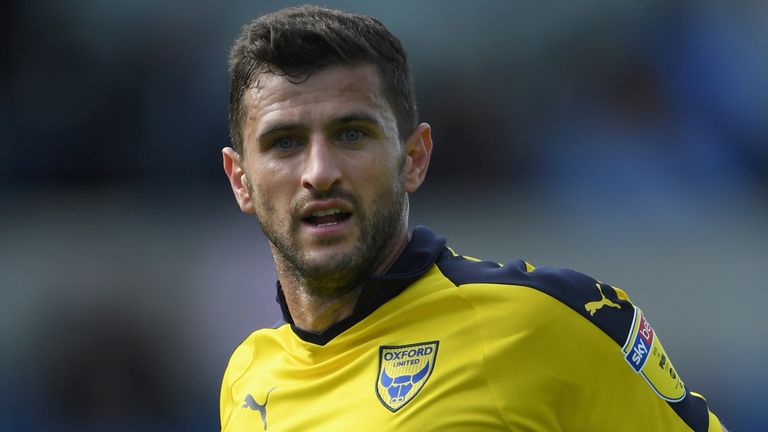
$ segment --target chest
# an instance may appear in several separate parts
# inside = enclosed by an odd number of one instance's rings
[[[251,367],[232,387],[232,415],[225,429],[230,432],[266,430],[271,431],[352,430],[362,429],[380,431],[409,430],[506,430],[502,421],[483,366],[483,346],[470,311],[458,307],[447,313],[436,314],[434,318],[411,319],[407,313],[403,316],[389,314],[387,319],[371,324],[364,321],[342,337],[322,347],[306,345],[299,343],[257,355]]]

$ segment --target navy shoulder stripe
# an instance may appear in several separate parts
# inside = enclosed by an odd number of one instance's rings
[[[437,263],[442,273],[457,286],[475,283],[486,283],[523,286],[532,288],[548,294],[566,305],[596,325],[621,346],[624,344],[633,319],[633,305],[627,300],[619,298],[615,289],[579,272],[565,269],[542,267],[530,271],[525,261],[518,259],[504,265],[487,261],[477,261],[458,255],[447,249]],[[599,309],[600,313],[594,313]]]
[[[624,346],[635,319],[635,307],[622,292],[622,299],[619,295],[620,290],[581,273],[567,269],[544,267],[532,268],[523,260],[515,260],[504,265],[493,262],[477,260],[459,255],[446,247],[436,263],[441,272],[457,286],[478,283],[525,286],[543,292],[558,300],[594,324],[615,341],[620,349]],[[701,398],[694,396],[686,389],[685,397],[675,402],[667,401],[669,405],[693,431],[704,432],[708,430],[709,417],[706,402]]]

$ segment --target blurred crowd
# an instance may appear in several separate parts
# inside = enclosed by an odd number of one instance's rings
[[[659,175],[688,179],[692,190],[701,182],[726,188],[766,185],[768,148],[765,143],[768,113],[766,7],[761,1],[703,2],[699,1],[614,2],[606,7],[592,0],[575,5],[503,5],[492,3],[471,8],[458,2],[415,4],[413,14],[432,16],[428,21],[398,20],[397,7],[357,5],[378,15],[399,34],[408,49],[414,68],[422,117],[433,124],[440,148],[432,174],[433,183],[507,184],[511,187],[526,187],[536,173],[565,186],[609,175],[646,176],[650,188]],[[153,190],[158,182],[219,182],[219,170],[211,155],[226,143],[226,51],[239,26],[252,16],[285,4],[277,1],[225,7],[199,0],[192,2],[87,2],[76,5],[35,1],[11,3],[4,41],[6,58],[2,73],[4,119],[1,175],[4,183],[32,185],[68,184],[87,185],[122,184]],[[16,163],[23,158],[36,163]]]

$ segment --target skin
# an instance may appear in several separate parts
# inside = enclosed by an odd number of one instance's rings
[[[224,169],[240,209],[247,214],[255,214],[270,244],[277,271],[294,324],[305,331],[321,331],[352,314],[365,277],[388,269],[408,242],[408,193],[416,191],[425,178],[432,149],[431,132],[428,124],[421,123],[404,144],[400,139],[394,114],[382,92],[379,75],[372,65],[330,67],[319,71],[301,83],[292,83],[283,76],[263,74],[257,86],[247,91],[244,101],[248,112],[243,129],[243,155],[228,147],[222,150]],[[327,226],[318,226],[308,221],[313,212],[340,209],[347,217]]]

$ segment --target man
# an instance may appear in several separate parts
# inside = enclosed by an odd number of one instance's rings
[[[408,194],[417,190],[425,178],[432,149],[430,125],[417,122],[411,79],[401,43],[373,18],[313,7],[296,7],[260,17],[245,27],[231,50],[230,130],[233,147],[223,149],[224,168],[241,211],[255,215],[270,244],[278,275],[277,297],[286,323],[252,333],[233,354],[223,380],[221,399],[222,431],[440,430],[629,431],[720,431],[722,427],[701,396],[686,389],[649,323],[622,290],[572,271],[536,268],[521,260],[502,265],[463,256],[446,246],[444,239],[423,227],[408,231]]]

